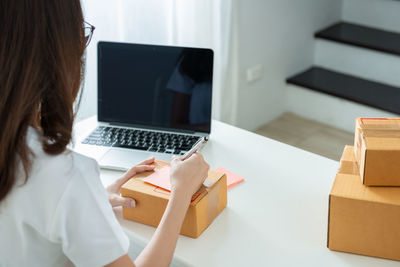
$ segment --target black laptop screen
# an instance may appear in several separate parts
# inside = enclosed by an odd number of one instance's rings
[[[150,128],[161,128],[210,133],[211,113],[213,64],[213,51],[209,49],[189,48],[135,44],[103,42],[98,42],[98,121],[118,123]]]

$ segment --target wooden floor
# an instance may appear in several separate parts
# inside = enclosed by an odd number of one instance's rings
[[[352,145],[354,141],[354,134],[352,133],[341,130],[328,125],[303,118],[292,113],[285,113],[271,122],[254,131],[259,134],[296,147],[324,156],[335,160],[339,160],[343,151],[345,145]]]

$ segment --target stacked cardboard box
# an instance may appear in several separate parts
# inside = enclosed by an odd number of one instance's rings
[[[336,176],[329,198],[328,241],[328,249],[396,260],[400,260],[400,186],[400,148],[400,119],[378,118],[357,118],[356,125],[354,147],[350,146],[345,147],[340,163],[340,167]]]
[[[370,186],[400,186],[400,118],[358,118],[356,121],[354,150],[361,177],[363,184]]]

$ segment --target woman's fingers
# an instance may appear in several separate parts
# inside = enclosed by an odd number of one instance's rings
[[[156,166],[148,165],[138,165],[133,167],[127,172],[118,180],[118,184],[120,184],[120,186],[126,182],[128,180],[138,173],[144,172],[147,171],[153,171],[155,167]]]
[[[121,186],[125,183],[136,174],[147,171],[153,171],[156,166],[150,165],[155,162],[154,156],[142,162],[128,170],[123,176],[107,187],[107,191],[109,194],[109,200],[112,206],[112,207],[123,206],[131,208],[135,207],[135,202],[133,199],[121,197],[120,192]]]
[[[156,158],[152,157],[150,158],[145,160],[137,164],[136,166],[139,165],[146,165],[154,163],[155,159]]]
[[[140,173],[142,172],[154,170],[155,166],[151,165],[138,165],[134,167],[134,169],[136,173]]]
[[[171,161],[181,161],[181,157],[176,155],[173,155],[171,159]]]
[[[125,179],[129,179],[135,175],[136,174],[141,172],[154,170],[155,167],[152,165],[148,165],[154,163],[154,158],[150,158],[136,165],[127,171],[122,178],[125,180]]]
[[[146,165],[138,165],[140,166],[135,166],[132,168],[120,178],[115,181],[115,182],[111,184],[106,188],[107,190],[107,192],[114,194],[119,194],[122,186],[124,184],[131,178],[136,174],[139,173],[147,171],[153,171],[155,167],[156,166]]]
[[[116,194],[114,194],[109,197],[109,201],[112,206],[112,207],[116,207],[121,206],[129,208],[134,208],[136,204],[135,200],[130,198],[125,198]]]

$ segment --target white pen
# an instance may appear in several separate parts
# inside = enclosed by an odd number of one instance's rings
[[[204,138],[199,139],[191,149],[184,154],[181,158],[182,161],[185,160],[191,156],[198,151],[207,143],[208,139],[207,137],[202,137]]]

